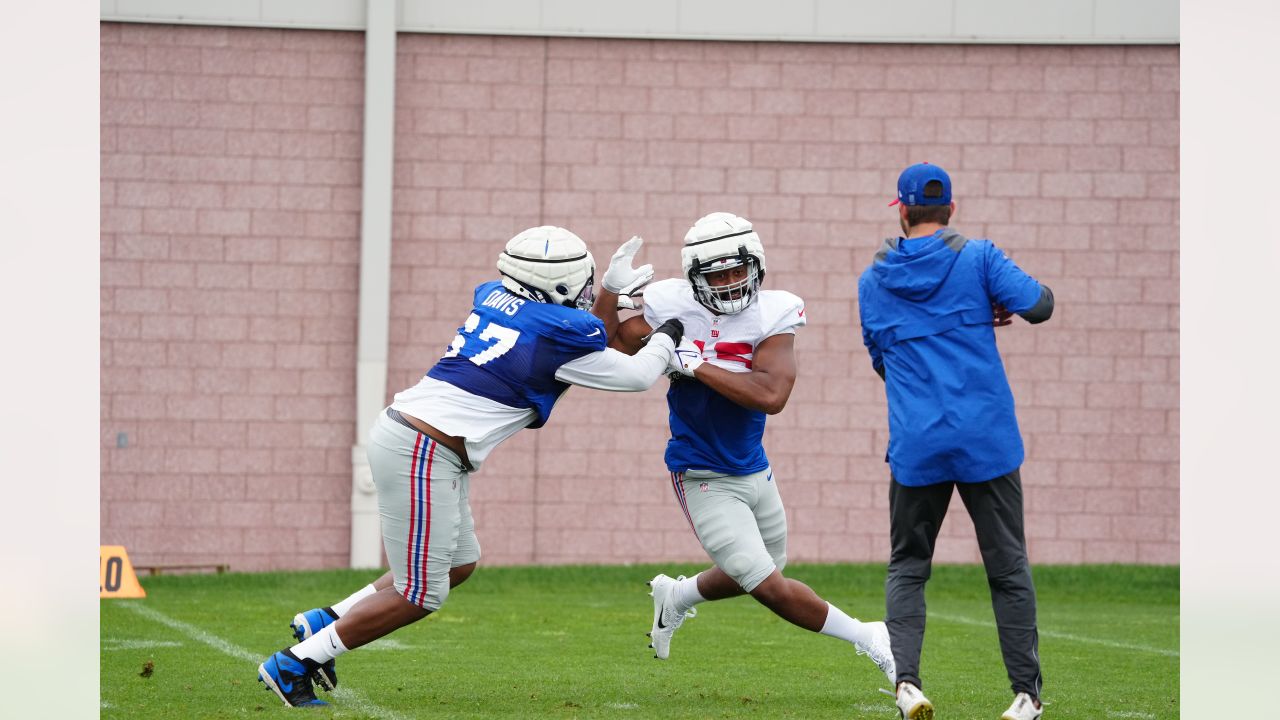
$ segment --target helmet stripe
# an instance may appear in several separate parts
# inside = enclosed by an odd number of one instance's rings
[[[502,254],[514,259],[528,262],[551,263],[558,263],[578,261],[584,259],[589,255],[585,254],[574,257],[554,259],[531,258],[515,255],[504,250]]]
[[[748,234],[755,232],[753,228],[746,230],[706,239],[691,243],[686,243],[685,247],[690,247],[718,240],[726,239]]]

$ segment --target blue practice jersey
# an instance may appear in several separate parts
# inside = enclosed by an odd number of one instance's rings
[[[510,407],[535,410],[537,418],[529,427],[541,427],[547,420],[555,403],[569,385],[556,379],[555,375],[560,366],[590,353],[604,350],[607,345],[604,323],[588,312],[574,308],[531,301],[508,292],[499,280],[481,284],[475,289],[473,309],[445,354],[427,373],[428,377],[448,383],[465,391]]]

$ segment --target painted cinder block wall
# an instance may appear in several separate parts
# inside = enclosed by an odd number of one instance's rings
[[[752,218],[767,245],[770,285],[805,297],[810,324],[797,336],[800,376],[788,409],[770,419],[765,441],[789,511],[793,561],[887,560],[887,435],[883,391],[861,344],[854,287],[880,239],[897,231],[892,186],[900,168],[919,159],[943,164],[954,176],[959,231],[992,238],[1026,269],[1054,288],[1059,308],[1048,325],[1015,324],[997,332],[1018,404],[1029,457],[1024,469],[1030,549],[1036,563],[1178,562],[1178,49],[1174,47],[800,44],[581,39],[402,34],[398,40],[389,394],[413,383],[441,352],[468,310],[471,287],[494,276],[493,259],[507,237],[532,224],[563,224],[585,238],[602,266],[618,242],[639,233],[660,275],[677,274],[679,240],[694,218],[717,209]],[[226,562],[238,570],[339,567],[347,565],[358,273],[364,36],[339,32],[102,24],[102,541],[127,545],[136,563]],[[704,557],[673,501],[664,465],[665,404],[660,386],[639,396],[571,390],[544,429],[519,434],[498,450],[474,480],[473,504],[486,563],[697,561]],[[942,561],[979,562],[971,527],[956,498],[938,549]]]

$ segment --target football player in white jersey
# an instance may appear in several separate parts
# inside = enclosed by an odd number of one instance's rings
[[[719,211],[699,219],[686,234],[681,254],[685,277],[652,283],[644,292],[644,312],[616,325],[616,318],[606,317],[614,346],[626,352],[638,352],[660,318],[677,318],[686,335],[677,348],[668,398],[671,435],[665,457],[675,495],[687,520],[715,565],[691,578],[656,575],[651,582],[654,610],[650,639],[657,658],[668,658],[672,635],[699,602],[728,598],[747,593],[781,617],[802,628],[846,640],[861,654],[868,654],[893,684],[896,672],[884,622],[860,622],[824,600],[804,583],[785,577],[787,529],[784,507],[762,443],[766,416],[783,410],[796,379],[794,332],[805,324],[803,300],[787,291],[760,289],[767,268],[763,245],[749,220]]]
[[[615,318],[618,298],[652,279],[652,266],[632,267],[642,240],[633,239],[617,250],[601,282],[606,290],[592,305],[595,263],[582,240],[564,228],[545,226],[523,231],[510,240],[496,262],[501,278],[475,288],[473,309],[442,356],[416,385],[399,393],[373,425],[368,444],[369,461],[377,491],[385,551],[391,571],[333,606],[299,613],[291,623],[298,643],[274,654],[259,666],[259,679],[288,706],[325,705],[315,697],[313,682],[332,691],[336,686],[335,657],[425,617],[442,606],[451,588],[467,580],[481,555],[469,503],[469,478],[497,445],[523,428],[541,428],[569,384],[614,391],[640,391],[649,388],[668,368],[683,331],[678,321],[661,324],[633,356],[606,347],[606,327],[589,309]]]

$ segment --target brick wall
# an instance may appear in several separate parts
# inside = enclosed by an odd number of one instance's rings
[[[358,270],[363,46],[360,34],[103,24],[101,38],[102,146],[102,445],[101,522],[103,542],[124,542],[137,564],[229,561],[237,569],[340,566],[347,561]]]
[[[993,239],[1056,292],[1058,312],[1046,326],[1015,325],[998,331],[1029,449],[1024,474],[1030,548],[1035,562],[1178,562],[1178,50],[1169,47],[919,46],[733,43],[412,35],[399,37],[389,394],[413,383],[440,353],[469,308],[471,287],[494,276],[493,260],[505,239],[531,224],[563,224],[585,237],[600,263],[631,233],[646,236],[644,256],[664,276],[678,272],[678,241],[694,218],[714,210],[733,210],[755,221],[769,252],[769,285],[805,296],[811,323],[797,338],[801,374],[788,409],[771,419],[765,441],[789,509],[793,560],[883,561],[887,558],[886,415],[880,381],[870,370],[858,332],[854,284],[880,239],[896,231],[892,183],[904,165],[925,159],[948,167],[955,182],[959,231]],[[358,235],[361,38],[358,34],[103,25],[103,537],[147,558],[223,557],[242,569],[298,565],[257,552],[271,537],[305,538],[307,566],[345,563]],[[475,478],[473,504],[487,563],[620,562],[704,558],[674,503],[662,461],[666,415],[661,389],[624,397],[574,388],[558,406],[549,426],[508,440]],[[971,528],[957,500],[938,548],[942,561],[978,561]],[[130,448],[116,449],[116,432],[130,431]]]

